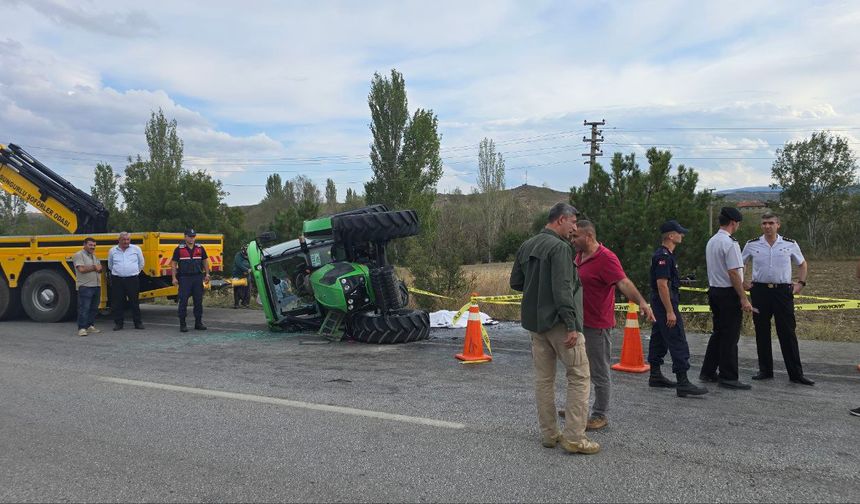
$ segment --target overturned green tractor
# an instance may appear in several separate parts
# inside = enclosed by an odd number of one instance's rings
[[[303,237],[274,245],[272,235],[262,235],[247,246],[252,273],[269,326],[274,330],[299,331],[315,330],[327,337],[335,339],[343,336],[358,341],[372,343],[402,343],[426,339],[429,334],[429,318],[426,312],[407,308],[409,296],[405,283],[396,276],[394,268],[387,262],[386,247],[390,240],[416,235],[419,231],[419,220],[413,210],[389,211],[383,204],[363,208],[305,222],[303,226]]]

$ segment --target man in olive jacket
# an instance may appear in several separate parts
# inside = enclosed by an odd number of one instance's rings
[[[584,342],[583,327],[582,291],[573,259],[573,252],[569,242],[570,235],[576,230],[577,210],[569,204],[558,203],[550,209],[547,226],[538,234],[526,241],[518,250],[511,274],[510,285],[512,289],[523,292],[521,307],[521,322],[523,327],[530,332],[535,373],[535,393],[543,446],[553,449],[559,442],[567,452],[591,454],[598,452],[600,448],[598,444],[587,439],[585,432],[589,408],[590,373]],[[566,369],[567,389],[564,433],[559,432],[556,416],[554,384],[556,371],[556,360],[560,360]]]

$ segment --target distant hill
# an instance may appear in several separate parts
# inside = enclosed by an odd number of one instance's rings
[[[773,189],[768,186],[752,186],[718,191],[714,194],[724,197],[726,201],[738,202],[741,201],[758,200],[765,202],[772,200],[779,200],[781,189]]]
[[[520,201],[530,214],[542,210],[546,210],[559,201],[563,201],[567,202],[569,198],[569,193],[559,191],[549,188],[524,184],[517,187],[505,190],[504,192],[511,194],[515,200]],[[438,207],[451,203],[467,202],[477,199],[477,194],[437,194],[435,205]]]
[[[550,188],[529,185],[525,184],[505,191],[521,202],[527,211],[523,214],[524,222],[530,223],[535,214],[540,211],[549,209],[552,205],[560,201],[568,201],[569,193],[554,190]],[[249,231],[258,232],[268,223],[272,221],[273,216],[267,214],[266,210],[261,204],[239,206],[245,216],[245,229]],[[477,198],[475,194],[437,194],[435,206],[440,207],[450,204],[467,203]]]
[[[726,201],[730,201],[734,202],[750,200],[759,200],[763,202],[779,200],[781,191],[781,188],[772,189],[768,186],[753,186],[717,191],[716,194],[724,197]],[[860,193],[860,185],[855,185],[847,188],[848,194],[855,194]]]

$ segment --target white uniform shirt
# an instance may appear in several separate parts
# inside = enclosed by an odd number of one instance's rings
[[[743,263],[752,260],[752,282],[760,283],[791,284],[792,262],[796,265],[801,265],[805,260],[797,243],[789,239],[785,239],[779,234],[772,247],[767,241],[763,234],[761,237],[747,241],[743,249],[742,256]]]
[[[716,234],[711,237],[707,244],[706,251],[706,261],[709,286],[723,288],[732,286],[728,271],[734,269],[740,269],[739,273],[741,278],[743,278],[743,263],[739,244],[727,231],[720,229]]]
[[[131,244],[124,250],[117,245],[110,249],[108,255],[108,267],[112,274],[121,277],[131,277],[138,276],[145,266],[144,257],[140,248],[136,244]]]

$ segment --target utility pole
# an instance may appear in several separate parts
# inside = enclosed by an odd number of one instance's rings
[[[591,137],[590,139],[583,135],[583,142],[590,143],[590,153],[581,155],[585,157],[589,157],[589,160],[583,163],[591,166],[589,168],[593,168],[596,161],[596,157],[603,155],[603,152],[599,150],[599,144],[605,140],[602,135],[603,131],[598,129],[598,127],[606,124],[603,118],[600,122],[590,122],[586,120],[584,122],[584,126],[591,126]]]

